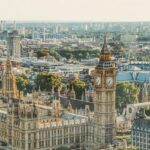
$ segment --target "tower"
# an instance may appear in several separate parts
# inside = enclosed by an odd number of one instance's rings
[[[45,32],[46,28],[44,26],[43,33],[43,39],[44,43],[46,39],[46,30]]]
[[[76,97],[76,95],[75,90],[73,85],[72,84],[72,89],[70,93],[71,98],[75,99]]]
[[[15,20],[13,26],[14,30],[16,30],[16,22]]]
[[[16,59],[16,58],[20,58],[21,53],[20,46],[20,38],[18,34],[18,31],[16,30],[13,31],[8,34],[7,42],[8,46],[8,50],[10,54],[10,56]]]
[[[10,58],[9,60],[9,55],[6,62],[6,69],[3,77],[2,84],[2,94],[7,97],[12,98],[17,98],[19,97],[19,93],[17,89],[16,80],[15,76],[12,72],[12,68]]]
[[[0,21],[0,31],[4,30],[3,29],[3,21]]]
[[[30,104],[24,103],[12,102],[7,111],[7,131],[8,141],[7,145],[9,150],[25,150],[34,149],[30,147],[37,147],[37,145],[36,132],[32,132],[36,130],[38,123],[38,111],[35,105],[36,104]],[[35,136],[32,136],[33,135]]]
[[[94,145],[95,149],[102,149],[107,147],[107,145],[111,144],[114,136],[115,126],[115,85],[116,75],[115,62],[112,57],[110,52],[108,49],[106,41],[106,35],[104,38],[104,42],[103,47],[101,51],[99,62],[95,69],[94,79],[95,93],[94,112],[95,116],[94,133],[95,138],[94,141],[95,141]]]

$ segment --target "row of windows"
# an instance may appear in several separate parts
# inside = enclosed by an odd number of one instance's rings
[[[80,135],[76,135],[74,136],[66,137],[64,138],[60,137],[56,138],[52,138],[39,140],[29,140],[28,147],[28,149],[36,148],[40,147],[38,148],[50,147],[55,146],[59,144],[59,145],[64,144],[68,144],[75,143],[84,142],[86,137],[85,135],[79,136]],[[9,143],[11,146],[13,140],[13,146],[17,148],[17,147],[19,148],[20,147],[25,148],[25,142],[27,142],[22,139],[18,140],[19,139],[12,139],[12,137],[9,137]],[[30,133],[28,137],[30,138],[31,134]]]
[[[54,129],[50,131],[51,130],[40,131],[39,133],[39,137],[40,139],[53,137],[58,136],[62,136],[62,134],[66,135],[79,134],[77,133],[81,134],[84,133],[82,134],[86,133],[86,127],[84,126],[79,126],[81,127],[78,126],[76,127],[72,127],[60,129]]]
[[[51,147],[64,144],[73,144],[83,142],[85,142],[85,136],[81,136],[81,138],[78,136],[75,137],[65,138],[54,139],[53,137],[52,141],[48,140],[45,140],[39,141],[39,146],[37,146],[37,143],[38,141],[32,143],[28,143],[28,148],[29,150],[33,148],[42,148]],[[26,148],[24,147],[25,145],[23,142],[22,144],[22,148]]]
[[[150,149],[150,145],[145,144],[143,143],[144,144],[140,143],[133,142],[133,145],[142,150],[144,148],[145,149],[147,149],[145,148]]]
[[[141,132],[137,132],[133,131],[132,134],[133,136],[140,137],[144,137],[144,138],[146,137],[150,138],[150,133],[147,133],[143,132],[145,133]]]
[[[70,135],[80,134],[84,133],[82,134],[86,133],[86,127],[84,126],[78,126],[76,127],[71,127],[60,129],[46,130],[42,130],[38,132],[29,133],[28,135],[28,139],[30,140],[32,139],[36,139],[39,135],[39,139],[48,138],[58,136],[62,136],[62,134],[67,135],[65,136]],[[14,138],[20,139],[18,138],[25,139],[25,133],[21,133],[18,131],[13,131],[13,134]],[[6,130],[0,130],[0,134],[6,134]],[[12,131],[13,130],[9,129],[9,136],[12,136]]]

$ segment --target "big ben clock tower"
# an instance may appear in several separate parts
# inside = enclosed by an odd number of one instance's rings
[[[115,89],[116,89],[115,85],[116,79],[116,75],[115,62],[111,55],[110,51],[108,49],[106,41],[106,35],[104,38],[104,42],[103,47],[101,51],[99,63],[96,67],[94,77],[94,84],[96,92],[95,102],[94,109],[95,118],[94,133],[95,140],[94,145],[95,148],[93,149],[101,149],[105,148],[110,144],[112,143],[112,140],[114,136],[115,130],[115,112],[116,114],[115,107]]]

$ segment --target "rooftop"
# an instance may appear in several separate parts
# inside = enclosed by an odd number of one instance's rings
[[[116,78],[117,82],[131,81],[144,82],[149,82],[150,80],[150,71],[122,71],[117,73],[117,77]]]
[[[150,132],[150,117],[145,117],[147,118],[141,118],[134,120],[133,126],[132,129],[142,130],[143,132],[143,130],[148,131]]]

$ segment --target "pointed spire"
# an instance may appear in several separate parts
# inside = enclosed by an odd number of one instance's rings
[[[10,60],[10,53],[8,49],[7,52],[7,60]]]
[[[39,84],[38,92],[40,95],[41,92],[41,88]]]
[[[73,112],[73,110],[71,102],[69,100],[68,106],[67,110],[68,108],[68,111]]]
[[[72,98],[76,98],[76,95],[75,90],[73,84],[72,86],[71,93],[70,93]]]
[[[101,52],[101,53],[105,53],[109,52],[107,45],[107,34],[105,33],[104,37],[104,41],[103,46]]]
[[[51,94],[54,95],[55,91],[54,90],[54,86],[52,86],[51,90]]]
[[[82,92],[81,99],[83,102],[85,100],[85,96],[84,92]]]
[[[6,72],[9,73],[10,73],[12,69],[12,65],[10,59],[10,55],[9,51],[7,51],[7,55],[6,68]]]
[[[15,31],[16,29],[16,21],[14,19],[13,28]]]

